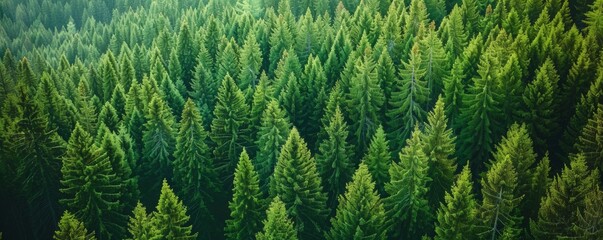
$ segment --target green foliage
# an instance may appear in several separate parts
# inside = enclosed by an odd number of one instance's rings
[[[229,203],[230,215],[230,219],[226,221],[226,226],[225,231],[227,239],[252,239],[255,234],[260,229],[260,220],[262,219],[263,203],[262,193],[259,187],[259,177],[253,166],[245,149],[243,149],[239,162],[235,170],[233,188],[233,195],[232,199]]]
[[[258,232],[256,235],[256,239],[261,240],[298,240],[297,232],[293,223],[289,218],[286,210],[285,205],[277,195],[272,201],[266,213],[267,217],[263,222],[264,226],[262,232]]]
[[[427,186],[432,180],[428,175],[429,159],[423,151],[424,144],[421,139],[421,131],[416,127],[411,136],[406,142],[406,146],[400,151],[399,156],[400,162],[394,163],[390,167],[389,172],[391,180],[385,185],[385,189],[389,196],[384,199],[384,204],[394,237],[415,239],[427,232],[430,228],[431,211],[428,204],[427,195],[428,190]]]
[[[260,128],[258,132],[258,139],[256,143],[258,150],[254,164],[257,170],[260,180],[260,186],[263,192],[268,192],[268,184],[279,156],[280,150],[288,137],[291,126],[287,119],[285,112],[279,108],[278,101],[271,100],[266,109],[263,113]]]
[[[128,224],[128,230],[131,237],[130,239],[151,240],[156,240],[161,239],[161,233],[158,229],[153,223],[151,214],[147,214],[146,209],[139,201],[134,209],[133,208],[132,216],[130,216]]]
[[[262,55],[259,44],[258,44],[254,34],[249,34],[247,37],[239,55],[240,55],[239,75],[239,85],[238,83],[240,89],[246,89],[250,87],[253,89],[255,89],[259,79],[260,68],[262,63]]]
[[[596,113],[588,121],[576,143],[576,149],[582,154],[583,154],[587,163],[591,168],[596,169],[603,170],[603,105],[598,103],[598,107]]]
[[[290,133],[286,142],[283,146],[276,164],[272,181],[270,183],[270,191],[272,196],[279,196],[285,204],[288,213],[296,224],[296,228],[302,239],[319,239],[318,233],[324,229],[324,225],[328,212],[326,208],[327,197],[323,190],[319,173],[316,167],[316,163],[314,159],[311,155],[304,140],[300,137],[296,128],[293,128]]]
[[[62,216],[59,223],[59,230],[55,231],[53,239],[58,240],[90,240],[97,239],[94,237],[94,233],[89,233],[83,223],[80,221],[72,214],[68,211],[65,211]]]
[[[392,159],[390,150],[389,149],[389,142],[387,141],[383,127],[379,126],[376,131],[372,139],[367,152],[362,161],[366,164],[369,171],[375,182],[376,187],[375,187],[382,196],[385,195],[385,184],[389,182],[389,174],[388,172],[393,159]]]
[[[446,192],[444,202],[441,203],[437,211],[437,220],[435,228],[435,232],[436,234],[434,239],[438,240],[451,239],[474,239],[476,234],[475,227],[478,211],[477,212],[478,205],[475,198],[473,190],[473,182],[470,180],[472,175],[468,165],[466,165],[458,176],[450,191]]]
[[[196,239],[198,234],[192,232],[192,227],[189,223],[190,218],[187,214],[187,207],[182,202],[174,193],[164,178],[159,199],[159,201],[156,208],[157,210],[153,215],[152,221],[154,226],[159,230],[160,235],[168,239]]]
[[[386,239],[387,228],[385,227],[386,219],[385,211],[381,200],[375,188],[375,183],[372,178],[367,166],[362,162],[354,174],[352,180],[346,187],[346,191],[344,195],[340,196],[339,203],[335,216],[331,220],[332,227],[326,235],[326,239]]]
[[[180,31],[178,35],[176,46],[177,46],[176,53],[177,51],[178,61],[181,66],[182,76],[182,80],[187,88],[190,89],[191,85],[191,81],[193,78],[193,72],[196,65],[196,59],[198,52],[195,41],[190,31],[186,22],[183,22],[180,27]]]

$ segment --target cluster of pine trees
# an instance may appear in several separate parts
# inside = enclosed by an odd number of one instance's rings
[[[85,0],[63,1],[37,0],[6,0],[0,2],[0,168],[0,238],[17,239],[332,239],[603,239],[603,0],[178,0]]]

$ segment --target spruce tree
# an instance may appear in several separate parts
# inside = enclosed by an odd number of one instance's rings
[[[151,215],[147,213],[146,209],[139,201],[136,206],[133,210],[132,215],[129,219],[128,226],[129,236],[132,237],[128,239],[145,240],[157,240],[161,239],[161,234],[157,227],[153,223]]]
[[[191,99],[188,99],[184,107],[181,119],[180,126],[176,139],[176,143],[174,155],[174,185],[177,193],[182,197],[183,203],[189,207],[189,213],[191,217],[191,223],[196,227],[207,227],[211,221],[212,217],[209,213],[208,206],[214,200],[214,194],[218,189],[219,183],[214,169],[214,165],[210,150],[206,143],[207,133],[204,128],[203,122],[199,111]]]
[[[495,161],[486,173],[485,177],[481,180],[482,189],[481,190],[483,198],[479,212],[478,221],[480,221],[476,229],[479,236],[486,238],[497,239],[504,234],[510,235],[513,239],[519,237],[521,233],[520,225],[523,218],[519,214],[519,204],[524,195],[518,195],[517,186],[518,182],[517,173],[510,158],[508,157]]]
[[[301,92],[305,94],[304,103],[302,106],[302,112],[305,113],[305,121],[303,126],[298,126],[300,129],[300,134],[305,137],[311,148],[314,146],[317,140],[317,135],[321,128],[320,119],[322,116],[326,100],[327,99],[326,90],[327,79],[323,67],[319,58],[312,55],[310,55],[301,77],[299,80]]]
[[[383,91],[380,86],[377,73],[377,69],[371,55],[370,48],[363,53],[363,57],[358,58],[354,71],[354,75],[350,81],[350,91],[347,97],[349,115],[350,119],[354,120],[351,125],[354,136],[358,154],[362,154],[368,146],[371,137],[380,123],[379,117],[380,109],[385,101]]]
[[[258,132],[260,129],[261,121],[263,114],[266,109],[269,102],[273,99],[272,86],[269,82],[270,81],[264,71],[262,74],[253,93],[251,100],[250,121],[253,128],[253,135],[257,136]],[[254,140],[258,138],[253,138]]]
[[[228,40],[223,38],[221,42],[222,45],[218,52],[215,69],[215,73],[214,78],[219,80],[224,79],[227,75],[235,79],[238,79],[239,67],[239,61],[237,53],[238,46],[236,44],[233,39]]]
[[[222,176],[222,180],[229,185],[232,178],[238,157],[243,147],[248,146],[249,141],[249,107],[246,102],[243,93],[229,75],[226,75],[218,92],[217,100],[217,104],[214,110],[214,117],[211,124],[211,129],[210,138],[217,145],[214,150],[214,154],[217,166],[217,172],[219,176]]]
[[[271,100],[266,109],[263,113],[260,128],[258,134],[258,139],[256,142],[258,149],[254,164],[257,170],[260,180],[260,187],[264,193],[268,193],[268,184],[273,174],[274,168],[278,159],[281,148],[287,139],[291,126],[291,125],[287,119],[286,114],[283,110],[281,110],[276,100]]]
[[[76,218],[73,214],[68,211],[65,211],[62,216],[58,225],[59,229],[53,234],[53,239],[58,240],[72,240],[76,239],[81,240],[92,240],[96,239],[93,233],[89,233],[83,223]]]
[[[175,194],[164,178],[158,203],[152,219],[153,225],[157,228],[161,235],[167,239],[196,239],[198,234],[192,232],[192,227],[189,223],[190,218],[187,214],[187,208]]]
[[[290,133],[286,142],[283,146],[276,164],[273,177],[270,183],[270,191],[272,196],[279,196],[285,204],[288,213],[296,224],[296,228],[302,239],[320,239],[319,233],[324,229],[324,225],[328,212],[326,208],[327,196],[323,191],[320,176],[317,170],[315,161],[312,157],[305,142],[300,136],[296,128],[293,128]]]
[[[389,147],[389,142],[386,138],[386,136],[382,126],[379,126],[376,131],[372,139],[367,152],[362,161],[366,164],[369,171],[375,180],[376,188],[381,195],[385,197],[385,184],[389,182],[389,175],[388,171],[393,160]]]
[[[477,210],[478,206],[474,195],[473,188],[472,175],[468,165],[466,165],[458,176],[454,184],[450,190],[446,192],[444,202],[441,202],[437,214],[435,226],[435,240],[459,239],[475,239],[475,226],[477,218]]]
[[[432,112],[428,113],[428,118],[422,138],[424,144],[423,151],[429,159],[428,175],[433,179],[428,186],[429,190],[427,195],[432,209],[435,209],[443,199],[445,192],[449,189],[453,182],[454,174],[456,170],[456,159],[454,158],[456,137],[453,134],[451,129],[447,127],[448,120],[444,112],[445,106],[442,98],[439,97]]]
[[[408,62],[403,62],[403,67],[399,71],[400,76],[397,89],[393,92],[389,103],[391,108],[389,112],[387,113],[390,137],[392,139],[393,149],[397,151],[402,148],[404,141],[409,138],[415,126],[424,121],[426,114],[426,106],[429,94],[427,87],[427,83],[424,79],[425,70],[420,66],[421,62],[419,48],[416,44],[411,53]]]
[[[229,203],[230,217],[226,222],[225,232],[228,239],[252,239],[256,232],[260,231],[260,222],[264,211],[262,193],[259,187],[259,177],[253,166],[245,149],[243,149],[234,174],[233,191],[233,195],[232,199]]]
[[[428,231],[431,217],[431,211],[427,199],[428,185],[431,179],[428,175],[429,160],[423,151],[423,143],[420,136],[421,132],[416,126],[411,136],[406,142],[406,146],[400,151],[399,156],[400,162],[392,164],[389,170],[390,178],[390,182],[385,185],[385,189],[389,196],[384,201],[386,211],[390,224],[393,236],[399,238],[407,238],[416,239]]]
[[[262,52],[260,51],[260,47],[255,37],[255,34],[248,34],[248,35],[242,48],[239,58],[240,65],[239,66],[239,88],[245,90],[250,86],[253,90],[258,83],[260,70],[262,62]]]
[[[272,29],[270,36],[270,41],[269,66],[268,70],[269,76],[274,76],[277,65],[282,56],[284,51],[291,48],[294,42],[293,40],[293,36],[289,27],[282,16],[279,16],[276,20]]]
[[[347,125],[344,120],[339,107],[337,107],[335,113],[326,129],[327,137],[319,146],[319,151],[316,157],[316,162],[323,179],[324,186],[328,196],[328,206],[334,209],[337,205],[337,199],[339,195],[344,193],[345,185],[351,178],[354,166],[352,148],[346,141],[348,137]]]
[[[383,204],[375,188],[375,183],[372,178],[367,166],[363,163],[361,163],[355,173],[351,182],[347,184],[345,194],[339,197],[339,204],[335,215],[331,220],[332,228],[325,235],[326,239],[387,239],[386,216]]]
[[[257,240],[296,240],[298,239],[296,230],[293,222],[288,216],[285,205],[277,195],[272,201],[266,213],[267,217],[263,222],[263,230],[255,235]]]
[[[583,155],[576,155],[570,159],[570,163],[565,165],[561,173],[554,178],[546,194],[541,201],[537,220],[531,221],[530,226],[531,232],[535,239],[549,239],[559,237],[567,237],[565,238],[577,237],[573,231],[573,224],[578,222],[576,212],[585,209],[585,196],[596,189],[599,176],[597,172],[588,169]]]
[[[149,104],[147,112],[145,116],[146,120],[144,127],[142,139],[143,143],[142,162],[139,170],[140,182],[142,193],[142,202],[148,205],[154,203],[155,196],[159,193],[162,178],[171,178],[172,174],[172,163],[173,159],[172,154],[175,147],[175,138],[176,124],[173,116],[169,108],[159,95],[155,94]]]
[[[582,132],[578,139],[576,144],[576,148],[580,153],[584,155],[586,161],[589,167],[603,171],[603,155],[602,157],[603,149],[603,104],[598,104],[597,110],[594,114],[588,121],[586,125],[582,130]]]
[[[196,59],[198,52],[195,42],[186,22],[183,22],[180,27],[180,28],[177,40],[177,47],[176,51],[178,56],[178,62],[180,63],[182,72],[182,80],[187,88],[187,89],[191,89],[191,82],[193,78],[193,72],[195,68],[196,64]]]
[[[86,227],[94,231],[99,238],[108,239],[113,238],[118,239],[122,237],[125,229],[124,226],[127,219],[121,212],[123,204],[119,202],[122,195],[121,190],[121,182],[114,172],[106,152],[95,145],[91,136],[77,123],[75,128],[72,133],[68,144],[67,151],[63,157],[61,170],[62,174],[61,185],[60,191],[65,195],[60,201],[68,210],[73,212],[76,217],[83,219]]]
[[[445,112],[446,116],[450,119],[450,123],[456,133],[458,132],[455,127],[459,125],[458,120],[461,113],[460,110],[462,106],[463,98],[465,94],[465,86],[463,83],[465,76],[463,68],[463,62],[461,58],[456,58],[452,68],[451,73],[448,78],[444,79],[444,92],[443,96],[444,98]]]
[[[437,101],[437,96],[442,93],[444,79],[446,78],[450,68],[449,66],[447,53],[445,51],[441,41],[436,32],[434,23],[432,22],[427,31],[427,35],[419,42],[421,58],[420,56],[420,68],[425,71],[423,79],[427,82],[427,87],[429,94],[430,103]],[[428,0],[431,1],[441,1],[439,0]]]

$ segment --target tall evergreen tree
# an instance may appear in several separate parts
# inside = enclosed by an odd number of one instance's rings
[[[121,212],[123,206],[119,201],[121,197],[121,182],[114,172],[106,152],[95,145],[91,136],[78,123],[73,131],[68,144],[67,151],[62,160],[63,165],[61,169],[62,175],[60,191],[64,194],[64,198],[59,201],[70,211],[73,211],[74,215],[84,221],[86,227],[94,231],[99,238],[108,239],[114,238],[118,239],[123,236],[125,228],[123,227],[127,219]]]
[[[293,128],[290,133],[286,142],[283,146],[274,170],[273,180],[270,183],[270,191],[272,196],[280,196],[287,207],[287,212],[292,218],[296,225],[296,228],[302,239],[321,239],[320,233],[324,228],[324,224],[328,213],[326,206],[327,196],[323,191],[320,176],[317,170],[315,161],[312,157],[305,142],[300,136],[296,128]]]
[[[253,90],[258,83],[261,65],[263,61],[262,58],[262,53],[255,37],[255,34],[248,34],[244,44],[241,50],[240,56],[239,75],[239,88],[245,90],[250,86]]]
[[[296,230],[294,224],[288,216],[285,205],[277,195],[272,201],[266,213],[267,217],[263,222],[263,230],[255,235],[257,240],[296,240],[298,239]]]
[[[230,219],[226,221],[226,226],[225,231],[227,239],[253,239],[255,233],[260,230],[260,222],[263,213],[263,198],[259,186],[259,177],[253,166],[245,149],[243,149],[234,174],[233,191],[233,195],[232,199],[229,203],[230,215]]]
[[[463,82],[465,78],[465,74],[463,68],[463,62],[461,58],[455,58],[451,73],[448,78],[444,79],[444,93],[443,95],[445,104],[445,112],[446,116],[450,119],[450,123],[453,128],[457,134],[456,126],[460,125],[459,120],[458,120],[461,113],[460,110],[462,106],[463,101],[463,97],[465,94],[465,86]]]
[[[270,47],[269,62],[270,64],[268,70],[269,76],[274,76],[275,71],[279,60],[283,54],[284,51],[292,48],[294,42],[293,40],[293,36],[289,27],[281,15],[276,20],[271,32],[270,37]]]
[[[175,148],[175,138],[176,124],[173,116],[169,108],[159,95],[155,94],[149,104],[142,138],[143,144],[142,162],[139,171],[141,190],[143,190],[141,193],[142,202],[146,204],[153,204],[155,197],[159,192],[162,178],[171,178],[172,174],[172,164],[173,158],[172,154]]]
[[[443,199],[445,192],[449,189],[453,182],[454,174],[456,170],[456,159],[454,158],[456,137],[453,134],[451,129],[447,125],[448,120],[444,112],[445,106],[442,98],[439,97],[432,112],[428,113],[428,118],[422,138],[424,145],[423,150],[429,159],[428,175],[433,179],[429,184],[428,199],[433,210],[435,209]]]
[[[602,157],[603,149],[603,105],[598,103],[598,107],[596,113],[588,121],[576,143],[576,148],[580,153],[584,155],[586,163],[593,169],[598,169],[603,172],[603,155]]]
[[[191,99],[188,99],[184,107],[181,119],[179,131],[177,135],[174,156],[174,183],[176,191],[182,197],[183,203],[189,207],[189,213],[191,217],[191,222],[196,229],[203,229],[207,230],[207,228],[212,219],[207,206],[213,201],[215,192],[217,192],[219,183],[218,183],[210,150],[206,143],[207,133],[204,128],[203,122],[199,111]]]
[[[238,47],[233,39],[228,40],[223,38],[221,42],[221,46],[218,53],[215,65],[215,73],[214,78],[219,80],[223,79],[228,75],[234,79],[238,79],[239,69],[239,59],[237,53]]]
[[[249,128],[248,124],[249,118],[249,107],[246,102],[243,93],[237,86],[232,77],[226,75],[218,92],[217,100],[217,104],[214,110],[214,117],[211,124],[211,129],[210,138],[216,145],[214,152],[218,172],[219,176],[223,176],[222,180],[230,186],[229,179],[232,179],[237,160],[242,148],[248,146],[249,141]]]
[[[389,148],[389,144],[382,126],[379,126],[376,131],[372,139],[367,152],[362,161],[366,164],[369,171],[375,180],[376,188],[381,195],[384,196],[386,192],[384,187],[387,182],[389,182],[389,175],[388,171],[393,160]]]
[[[65,211],[62,216],[59,223],[59,229],[53,234],[53,239],[58,240],[68,240],[75,239],[88,240],[92,240],[96,239],[93,233],[89,233],[83,223],[76,218],[73,214],[68,211]]]
[[[427,83],[427,87],[429,94],[430,103],[437,101],[437,96],[442,93],[444,79],[446,78],[450,68],[449,66],[447,53],[445,51],[441,41],[436,32],[434,23],[432,23],[428,28],[426,35],[419,43],[421,56],[420,59],[420,69],[424,69],[424,79]],[[437,0],[428,0],[432,2]]]
[[[337,107],[335,113],[326,129],[327,135],[327,139],[320,143],[319,148],[319,152],[316,157],[317,166],[321,174],[328,197],[328,206],[334,208],[337,204],[337,197],[344,193],[345,185],[351,178],[354,166],[352,150],[351,146],[346,141],[348,137],[347,125],[344,120],[339,107]]]
[[[256,167],[260,180],[260,186],[264,193],[268,193],[268,184],[279,156],[280,150],[288,137],[291,125],[287,119],[286,114],[279,106],[277,101],[271,100],[262,116],[262,120],[258,134],[258,139],[256,143],[258,150],[254,165]]]
[[[345,195],[340,196],[339,203],[335,216],[331,220],[332,228],[326,234],[326,239],[386,239],[387,236],[386,219],[385,211],[381,200],[375,188],[375,183],[372,178],[367,166],[363,163],[361,163],[355,173],[351,182],[346,187]]]
[[[196,239],[198,234],[193,232],[189,222],[190,217],[187,214],[187,207],[182,202],[174,193],[164,178],[158,203],[152,219],[154,225],[159,231],[161,235],[167,239]]]
[[[195,41],[190,31],[186,22],[183,22],[180,27],[176,47],[177,47],[176,51],[178,56],[178,62],[180,63],[182,72],[182,80],[187,88],[187,89],[191,89],[191,82],[193,78],[193,74],[196,64],[196,59],[198,52]]]
[[[131,237],[130,239],[151,240],[157,240],[161,239],[161,234],[158,229],[153,223],[151,215],[147,213],[146,209],[139,201],[134,209],[133,208],[132,216],[130,216],[128,224],[128,230]]]
[[[440,206],[437,211],[437,220],[435,228],[435,235],[434,239],[438,240],[455,239],[475,239],[475,226],[478,212],[477,210],[478,206],[473,191],[473,182],[471,181],[472,175],[468,165],[466,165],[458,176],[450,191],[446,192],[444,202],[440,203]]]
[[[400,239],[404,238],[417,239],[428,231],[431,217],[431,212],[426,195],[428,191],[427,185],[432,180],[428,175],[429,160],[423,151],[423,143],[420,138],[421,132],[416,126],[411,136],[406,142],[406,146],[399,153],[400,162],[392,164],[389,170],[390,178],[390,182],[385,185],[385,189],[389,196],[384,201],[386,212],[389,219],[393,236]]]

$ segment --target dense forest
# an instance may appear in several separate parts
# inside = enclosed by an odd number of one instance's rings
[[[262,240],[307,239],[603,239],[603,0],[1,0],[0,13],[0,239],[257,239]]]

